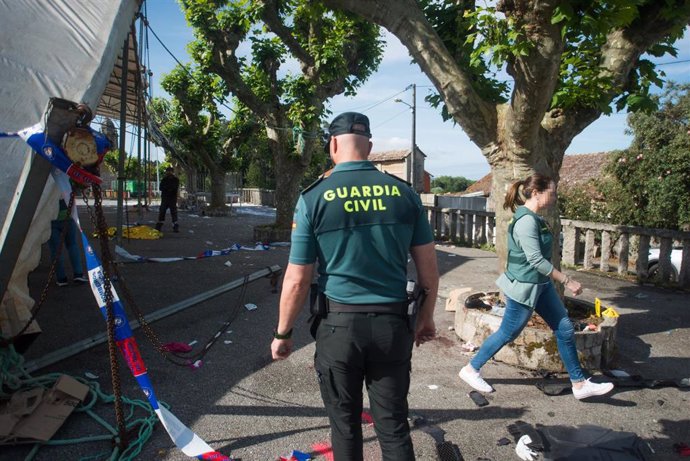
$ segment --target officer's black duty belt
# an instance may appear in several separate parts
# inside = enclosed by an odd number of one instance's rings
[[[371,313],[388,314],[407,315],[408,307],[408,302],[385,303],[379,304],[344,304],[328,299],[328,312],[339,313]]]

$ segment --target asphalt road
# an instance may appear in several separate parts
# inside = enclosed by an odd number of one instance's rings
[[[237,289],[152,324],[162,342],[204,343],[229,318],[238,313],[230,328],[208,353],[199,369],[171,365],[156,352],[141,330],[136,335],[158,397],[170,405],[171,411],[217,451],[242,460],[274,460],[295,450],[316,453],[320,447],[328,446],[329,430],[313,369],[314,346],[303,314],[295,331],[296,352],[286,361],[272,362],[269,347],[277,317],[278,293],[273,293],[267,279],[250,284],[242,300]],[[514,443],[505,427],[517,420],[548,426],[576,426],[589,424],[638,434],[653,451],[648,460],[677,460],[672,447],[675,442],[690,443],[690,415],[687,389],[616,389],[611,395],[582,402],[567,394],[549,398],[533,385],[541,378],[531,372],[491,361],[482,371],[497,392],[487,396],[490,405],[478,408],[467,395],[469,390],[456,375],[469,358],[460,351],[461,343],[452,329],[454,314],[444,311],[446,294],[453,288],[470,286],[478,290],[493,290],[498,268],[494,253],[442,244],[436,246],[441,273],[441,290],[435,314],[439,338],[414,350],[410,403],[416,459],[437,460],[436,445],[441,439],[457,444],[465,460],[517,460]],[[609,278],[568,271],[586,287],[582,297],[591,301],[596,295],[621,313],[618,335],[618,368],[650,378],[681,378],[690,376],[690,298],[687,292],[664,290]],[[226,256],[170,263],[121,264],[122,279],[115,284],[126,284],[143,313],[152,312],[275,264],[285,267],[289,248],[280,247],[265,251],[238,251]],[[191,256],[207,249],[221,249],[236,243],[251,245],[253,225],[271,222],[270,209],[244,208],[225,218],[207,218],[181,212],[179,234],[168,233],[160,240],[123,242],[129,253],[152,257]],[[53,287],[38,319],[43,332],[26,353],[28,362],[104,330],[104,324],[87,286]],[[83,377],[87,372],[96,376],[104,392],[112,392],[107,347],[102,344],[33,373],[61,372]],[[159,424],[137,459],[172,461],[190,459],[173,446]],[[41,448],[35,460],[68,460],[108,452],[107,443]],[[57,436],[81,436],[104,432],[83,414],[73,414]],[[30,275],[30,289],[37,298],[48,273],[48,250],[44,248],[40,266]],[[380,453],[372,425],[364,424],[365,460],[380,460]],[[140,389],[121,362],[123,395],[142,399]],[[0,460],[24,459],[29,447],[1,447]],[[131,211],[128,219],[154,225],[155,210],[140,215]],[[103,404],[97,411],[107,420],[113,421],[112,407]],[[498,447],[497,441],[507,436],[512,443]],[[256,304],[257,310],[245,310],[244,303]],[[107,220],[114,222],[114,212],[110,208]],[[318,454],[315,459],[329,459]]]

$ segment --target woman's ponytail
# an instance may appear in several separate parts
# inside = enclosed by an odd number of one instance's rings
[[[510,209],[515,212],[516,207],[525,203],[524,195],[522,194],[520,189],[524,187],[524,183],[528,180],[518,180],[511,185],[505,197],[503,208],[506,209]]]

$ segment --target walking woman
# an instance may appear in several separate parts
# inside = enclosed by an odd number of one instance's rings
[[[515,339],[524,328],[535,310],[555,332],[559,353],[572,382],[572,390],[575,397],[579,399],[606,394],[613,389],[613,383],[595,383],[586,378],[578,360],[573,327],[568,317],[567,311],[554,286],[554,281],[562,284],[576,296],[582,292],[581,284],[555,268],[551,263],[553,236],[546,222],[538,213],[555,204],[556,200],[555,182],[550,178],[537,173],[512,185],[505,198],[504,207],[515,212],[508,226],[508,251],[506,269],[496,282],[506,297],[506,309],[500,328],[486,339],[475,356],[459,373],[460,378],[476,390],[483,392],[492,392],[493,388],[480,376],[479,369],[505,345]]]

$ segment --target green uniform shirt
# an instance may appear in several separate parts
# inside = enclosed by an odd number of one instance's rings
[[[397,302],[406,300],[407,258],[409,247],[432,243],[433,237],[420,197],[402,180],[381,172],[369,161],[342,162],[336,166],[329,177],[319,180],[302,193],[296,206],[291,240],[290,263],[302,265],[315,263],[318,258],[319,287],[330,299],[347,304],[372,304]]]

